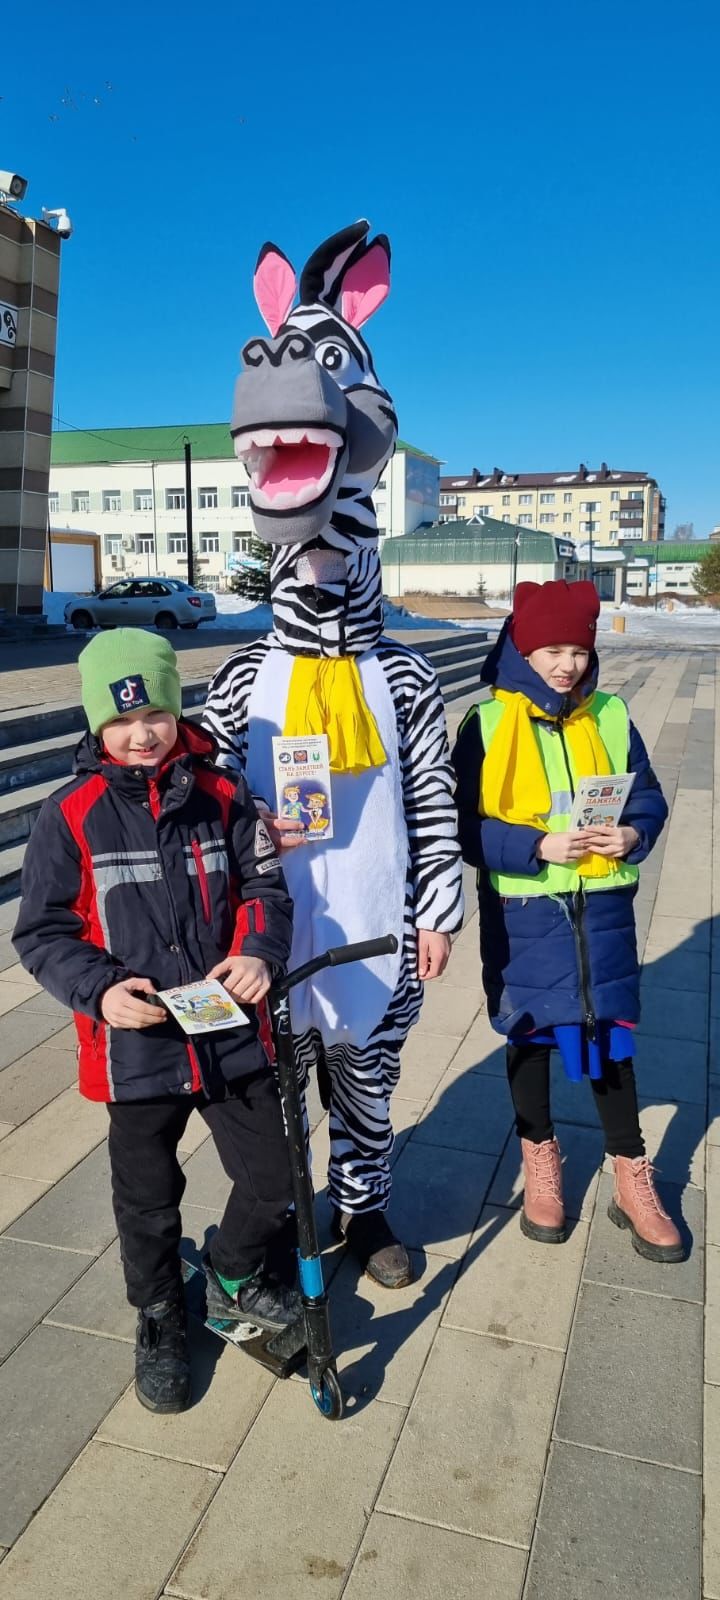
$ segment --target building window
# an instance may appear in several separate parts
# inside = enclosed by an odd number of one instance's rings
[[[113,557],[121,555],[122,551],[122,540],[119,536],[106,535],[104,539],[104,547],[106,556]]]
[[[631,490],[628,494],[627,498],[634,501],[643,501],[643,490]]]
[[[219,533],[207,533],[201,535],[200,546],[202,554],[210,554],[219,553]]]
[[[153,508],[153,496],[151,490],[135,490],[133,498],[133,507],[135,512],[152,512]]]
[[[541,492],[539,498],[541,504],[554,505],[555,501],[555,492]]]
[[[250,535],[233,532],[233,553],[249,553],[251,548],[252,540]]]
[[[165,505],[167,511],[181,511],[185,509],[185,493],[184,489],[174,488],[165,490]]]
[[[550,524],[554,523],[555,517],[555,513],[540,513],[539,520],[540,524]]]
[[[563,497],[563,504],[571,504],[573,497],[571,492],[564,492]]]
[[[613,490],[610,497],[613,502],[619,501],[620,495],[619,490]]]
[[[526,526],[532,526],[532,516],[527,514],[521,514],[518,518],[519,525]]]
[[[619,518],[619,513],[617,509],[613,509],[610,513],[610,521],[617,521]]]
[[[491,505],[479,504],[473,506],[473,515],[478,516],[490,516],[492,511]]]
[[[121,496],[119,491],[110,490],[112,491],[103,491],[102,496],[102,508],[103,512],[119,513],[121,509]]]
[[[567,525],[572,523],[572,512],[568,513],[563,513],[563,524]]]
[[[509,494],[503,494],[502,499],[502,505],[510,505],[511,501],[511,498]]]
[[[377,485],[377,490],[386,490],[387,486],[386,478],[381,478]]]
[[[532,505],[532,495],[525,493],[519,493],[519,505]]]
[[[502,515],[502,520],[504,523],[508,523],[511,521],[511,517],[509,513],[507,513]]]
[[[90,507],[90,498],[89,491],[78,491],[71,494],[71,506],[72,512],[76,514],[89,513]]]
[[[592,502],[581,502],[581,507],[580,505],[581,512],[592,515],[600,510],[600,502],[590,501]]]
[[[250,497],[249,490],[245,488],[232,487],[232,506],[234,509],[247,508],[250,504]]]
[[[216,509],[218,505],[218,491],[216,487],[201,487],[198,491],[198,505],[199,509]]]
[[[56,492],[50,492],[48,496],[48,509],[50,514],[56,514],[59,510],[59,494]]]
[[[465,508],[466,502],[466,496],[458,496],[457,501],[457,505],[458,509]]]
[[[168,552],[174,555],[183,556],[187,556],[187,540],[185,535],[175,534],[168,535]]]
[[[136,553],[145,555],[154,554],[155,547],[153,534],[142,534],[137,536],[136,543]]]

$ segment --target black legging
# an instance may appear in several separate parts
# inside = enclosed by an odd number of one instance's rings
[[[550,1113],[550,1047],[532,1044],[522,1045],[507,1044],[507,1073],[516,1116],[516,1126],[519,1137],[538,1143],[551,1139],[554,1131]],[[639,1123],[636,1087],[632,1060],[627,1059],[620,1062],[604,1061],[602,1078],[590,1080],[599,1117],[604,1131],[606,1152],[610,1155],[634,1158],[645,1155],[645,1147]]]

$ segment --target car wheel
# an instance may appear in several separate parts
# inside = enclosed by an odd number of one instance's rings
[[[82,630],[84,631],[92,629],[95,625],[91,614],[84,609],[73,612],[71,619],[72,626],[77,630]]]
[[[178,625],[177,620],[173,614],[167,611],[162,611],[157,615],[155,620],[157,628],[161,630],[175,629]]]
[[[185,631],[192,631],[196,630],[199,626],[199,622],[193,622],[189,623],[181,624],[181,628]]]

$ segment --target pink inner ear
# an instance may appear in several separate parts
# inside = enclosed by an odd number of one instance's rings
[[[256,270],[253,282],[256,301],[273,338],[285,321],[292,306],[296,294],[297,282],[293,268],[281,253],[270,248],[263,256]]]
[[[355,327],[361,327],[387,298],[390,286],[389,263],[386,250],[379,244],[371,247],[347,273],[343,279],[341,295],[341,313],[345,321]]]

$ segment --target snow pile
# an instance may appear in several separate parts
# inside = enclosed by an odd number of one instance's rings
[[[61,625],[65,622],[64,611],[68,601],[78,598],[73,592],[54,592],[44,591],[43,598],[43,612],[50,625]]]

